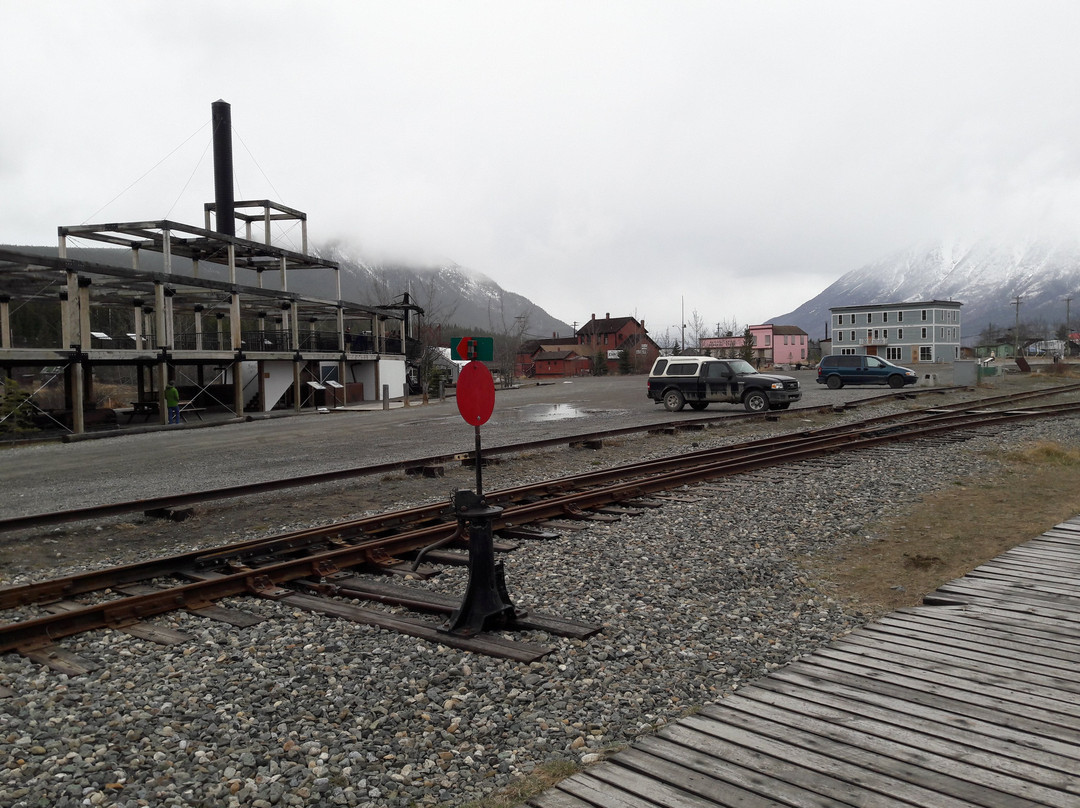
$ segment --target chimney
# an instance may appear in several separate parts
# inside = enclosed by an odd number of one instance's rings
[[[229,236],[235,236],[235,229],[232,150],[231,141],[231,107],[226,101],[218,100],[212,104],[212,117],[215,183],[216,227],[218,233]]]
[[[605,319],[610,320],[610,313],[606,313],[605,315]]]
[[[591,319],[595,320],[596,318],[595,312],[591,314]]]

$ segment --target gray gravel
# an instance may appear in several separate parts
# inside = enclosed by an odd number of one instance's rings
[[[155,621],[190,633],[193,642],[166,648],[109,630],[64,641],[62,646],[104,665],[90,676],[64,677],[12,654],[0,658],[0,683],[17,694],[0,702],[0,805],[9,806],[458,806],[482,797],[550,760],[591,761],[865,623],[866,616],[806,578],[797,560],[858,534],[896,504],[993,469],[996,449],[1044,439],[1075,443],[1076,419],[1030,425],[929,451],[861,454],[855,462],[821,461],[688,489],[660,510],[571,533],[557,540],[527,543],[506,559],[509,589],[520,607],[604,625],[601,633],[583,642],[534,632],[525,639],[556,648],[539,663],[522,664],[484,657],[254,599],[238,599],[225,604],[265,616],[266,622],[243,631],[183,613]],[[560,467],[587,467],[619,458],[605,453],[552,452]],[[420,585],[457,593],[464,587],[464,571],[452,570]],[[694,440],[703,446],[735,439],[712,429]],[[547,459],[539,458],[533,476],[546,476]]]

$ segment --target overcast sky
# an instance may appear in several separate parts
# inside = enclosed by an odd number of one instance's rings
[[[1080,3],[1070,1],[796,2],[591,2],[446,2],[111,1],[0,0],[4,46],[0,52],[0,244],[55,244],[57,225],[169,218],[200,225],[203,202],[213,200],[210,105],[220,98],[232,104],[237,198],[270,198],[307,212],[312,242],[343,241],[357,257],[424,262],[453,261],[485,274],[567,322],[580,324],[593,313],[637,316],[657,336],[697,311],[706,322],[758,323],[793,309],[847,272],[913,243],[991,233],[1057,232],[1080,225]]]

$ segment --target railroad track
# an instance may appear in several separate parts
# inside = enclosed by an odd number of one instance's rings
[[[392,613],[356,602],[377,602],[440,615],[454,612],[456,600],[399,581],[438,574],[439,565],[466,564],[464,525],[449,504],[434,504],[62,578],[0,589],[0,609],[16,613],[0,629],[0,653],[16,652],[69,674],[93,670],[95,664],[64,651],[55,641],[87,631],[111,628],[163,643],[186,642],[188,638],[148,623],[151,617],[179,609],[241,627],[260,620],[241,609],[221,607],[220,600],[247,595],[283,601],[291,606],[398,631],[454,647],[526,661],[537,659],[551,649],[491,631],[464,636],[446,632],[441,619]],[[487,504],[503,509],[491,520],[503,553],[515,549],[507,540],[550,537],[574,520],[619,518],[661,505],[672,489],[774,466],[915,440],[964,438],[980,428],[1011,424],[1022,420],[1080,414],[1080,402],[1017,408],[1017,403],[1038,397],[1026,394],[878,417],[842,426],[810,430],[615,467],[486,493]],[[546,615],[522,615],[516,627],[584,638],[599,627]],[[1080,385],[1041,391],[1044,396],[1076,391]]]
[[[457,452],[354,467],[308,475],[267,480],[200,491],[11,517],[0,518],[0,533],[74,522],[93,521],[134,513],[166,517],[209,502],[263,495],[269,493],[403,471],[407,473],[420,473],[454,463],[471,462],[472,452]],[[969,388],[949,387],[907,390],[845,402],[839,405],[795,408],[761,414],[739,412],[716,415],[685,413],[661,423],[612,429],[561,437],[484,448],[484,456],[488,458],[569,445],[599,445],[605,440],[647,432],[698,429],[747,420],[798,418],[812,412],[845,410],[867,405],[931,394],[943,394]],[[1080,388],[1075,385],[1057,388],[1058,393]],[[1038,396],[1058,394],[1041,391],[1024,395]]]

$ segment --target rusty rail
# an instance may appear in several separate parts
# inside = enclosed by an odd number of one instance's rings
[[[53,640],[95,629],[117,627],[180,608],[197,609],[226,597],[248,594],[274,598],[293,594],[282,585],[304,578],[325,579],[340,570],[358,566],[377,568],[389,557],[410,553],[450,536],[457,529],[454,521],[410,529],[392,536],[364,537],[376,517],[97,572],[0,590],[0,608],[34,604],[171,574],[194,580],[167,589],[128,596],[0,626],[0,652],[29,649]],[[509,506],[494,521],[494,530],[568,516],[722,476],[900,441],[925,438],[956,430],[1080,412],[1080,403],[1001,412],[952,408],[929,412],[906,424],[874,422],[783,436],[619,467],[495,493],[488,496],[514,502],[545,489],[560,489],[543,500]],[[246,564],[254,558],[286,552],[292,557],[250,567]],[[430,519],[429,507],[412,509]],[[404,518],[400,512],[389,516],[400,524]]]

